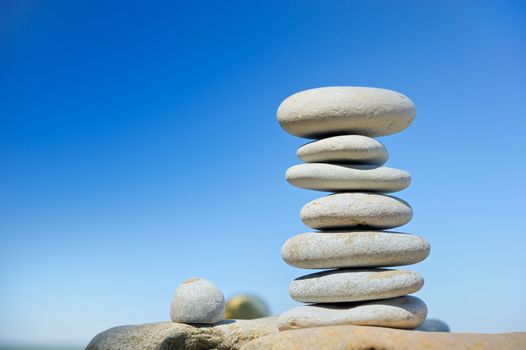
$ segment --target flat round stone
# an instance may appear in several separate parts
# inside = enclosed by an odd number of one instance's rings
[[[315,229],[351,229],[363,227],[378,229],[388,229],[403,225],[409,222],[412,217],[412,209],[406,202],[396,197],[370,193],[339,193],[316,199],[308,203],[301,209],[300,216],[305,225]]]
[[[329,303],[350,302],[383,299],[397,297],[416,292],[421,289],[424,283],[424,279],[419,273],[408,270],[374,269],[335,269],[306,275],[296,279],[289,285],[289,292],[291,297],[296,301],[308,303]]]
[[[381,136],[393,134],[403,130],[412,123],[416,113],[414,104],[409,98],[397,92],[384,89],[364,87],[327,87],[308,90],[297,93],[284,100],[279,107],[277,113],[278,120],[282,128],[289,133],[296,136],[315,139],[338,135],[355,134],[369,136]]]
[[[370,302],[339,304],[317,304],[297,307],[287,311],[280,315],[278,319],[278,330],[285,330],[334,325],[350,325],[375,326],[408,329],[414,329],[420,325],[425,321],[427,314],[427,308],[424,302],[419,298],[412,296],[404,296],[391,299],[378,300]]]
[[[388,151],[382,143],[372,138],[360,135],[344,135],[338,136],[330,137],[308,143],[300,147],[297,151],[297,156],[306,163],[321,162],[381,165],[387,161],[388,157]]]
[[[212,283],[205,279],[194,277],[183,282],[176,290],[172,300],[170,311],[170,315],[173,322],[208,324],[216,323],[224,319],[225,302],[224,297],[220,289]]]
[[[286,172],[286,180],[294,186],[307,189],[332,192],[353,191],[361,191],[382,192],[386,193],[399,191],[408,187],[411,181],[411,175],[405,171],[388,167],[382,167],[371,165],[352,165],[319,163],[308,163],[292,166]]]
[[[294,267],[309,269],[340,268],[346,268],[411,265],[423,260],[429,255],[430,247],[428,241],[420,236],[395,232],[375,231],[351,231],[349,232],[311,232],[298,235],[287,240],[281,250],[281,256],[285,262]]]

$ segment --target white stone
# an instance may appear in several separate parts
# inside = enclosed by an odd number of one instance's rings
[[[319,163],[308,163],[292,166],[286,172],[286,180],[294,186],[307,189],[332,192],[353,191],[362,191],[381,192],[386,193],[400,191],[408,187],[411,181],[411,175],[405,171],[388,167],[382,167],[371,165],[352,165]]]
[[[382,165],[388,160],[388,151],[382,143],[372,138],[360,135],[343,135],[339,136],[330,137],[308,143],[300,147],[297,151],[297,156],[306,163],[320,162],[361,164]]]
[[[427,240],[415,235],[394,232],[376,231],[352,231],[348,232],[310,232],[295,236],[286,241],[281,250],[281,255],[284,261],[294,267],[310,269],[337,268],[378,267],[396,266],[413,264],[423,260],[429,255],[430,246]]]
[[[209,324],[216,323],[224,319],[225,301],[223,294],[219,288],[212,283],[204,279],[195,277],[187,280],[180,285],[176,290],[171,303],[170,315],[173,322],[190,323],[202,323]]]
[[[403,296],[398,298],[379,300],[361,303],[339,304],[317,304],[305,306],[301,306],[287,311],[280,315],[278,319],[278,326],[279,330],[284,330],[334,325],[349,325],[376,326],[407,329],[414,329],[425,321],[427,314],[427,308],[424,302],[418,298],[413,296]]]
[[[338,135],[355,134],[369,136],[382,136],[396,133],[405,129],[412,123],[416,113],[414,104],[409,98],[397,92],[384,89],[364,87],[351,87],[342,86],[318,88],[304,91],[294,94],[283,101],[277,111],[278,120],[282,128],[289,133],[296,136],[315,139]]]
[[[307,303],[332,303],[361,301],[392,298],[416,292],[421,289],[424,283],[423,277],[416,272],[408,270],[374,269],[337,269],[310,274],[296,279],[289,285],[289,293],[294,300]]]
[[[364,227],[376,229],[388,229],[403,225],[410,221],[412,217],[412,209],[406,202],[396,197],[370,193],[340,193],[318,198],[308,203],[301,209],[300,216],[303,222],[308,226],[315,229],[347,229]]]

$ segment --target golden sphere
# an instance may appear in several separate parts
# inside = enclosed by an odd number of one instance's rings
[[[261,298],[251,295],[243,294],[239,294],[234,296],[227,300],[225,310],[225,319],[253,319],[265,317],[270,315],[269,309],[267,305]]]

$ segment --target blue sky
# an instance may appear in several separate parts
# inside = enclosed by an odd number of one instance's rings
[[[283,179],[286,168],[299,162],[294,151],[306,141],[282,132],[274,115],[280,101],[296,91],[322,86],[339,85],[376,86],[400,91],[413,99],[417,107],[417,119],[407,131],[380,139],[392,155],[387,165],[408,170],[414,175],[411,187],[398,195],[413,205],[415,219],[398,231],[422,234],[432,243],[432,253],[426,261],[412,267],[423,274],[427,283],[418,295],[428,303],[429,316],[445,320],[454,331],[491,332],[526,331],[524,206],[526,169],[524,164],[526,79],[526,6],[521,1],[397,1],[306,1],[216,2],[10,1],[0,4],[0,343],[84,345],[93,335],[111,326],[167,320],[171,294],[183,279],[196,275],[211,279],[229,296],[239,292],[253,292],[265,298],[275,314],[297,305],[286,293],[289,281],[309,271],[291,268],[279,258],[280,247],[287,238],[309,230],[298,219],[301,206],[321,193],[293,188]]]

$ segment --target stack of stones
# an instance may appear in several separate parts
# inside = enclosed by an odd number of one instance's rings
[[[402,94],[384,89],[357,87],[326,87],[299,92],[286,99],[278,108],[278,121],[283,129],[293,135],[317,140],[300,147],[297,154],[305,163],[288,168],[286,175],[287,181],[296,187],[334,193],[310,202],[301,209],[301,219],[308,226],[318,231],[301,234],[290,239],[283,246],[281,256],[291,266],[307,269],[331,269],[297,278],[290,284],[289,293],[294,300],[309,304],[286,311],[279,318],[278,326],[280,330],[330,325],[350,324],[412,329],[417,327],[425,321],[427,310],[425,303],[417,297],[407,295],[421,289],[424,283],[422,276],[415,271],[384,268],[412,264],[422,261],[429,255],[430,245],[424,238],[410,234],[385,231],[408,223],[412,217],[412,210],[408,203],[396,197],[384,194],[402,190],[409,186],[411,179],[409,172],[383,166],[389,157],[384,145],[371,137],[390,135],[403,130],[411,124],[415,115],[415,107],[411,100]]]

